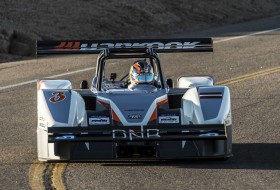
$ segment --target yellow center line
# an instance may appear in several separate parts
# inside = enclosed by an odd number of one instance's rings
[[[215,83],[218,85],[227,85],[239,82],[250,79],[266,75],[278,72],[280,72],[280,66],[278,67],[276,67],[269,69],[257,72],[243,75],[241,76],[226,80],[219,82]]]
[[[61,190],[66,190],[66,188],[63,181],[63,176],[65,169],[67,165],[66,163],[56,163],[53,168],[52,171],[51,182],[52,180],[52,186],[54,189]]]
[[[44,173],[46,169],[46,164],[35,161],[36,162],[32,163],[29,169],[29,181],[30,185],[33,190],[44,190],[46,189],[44,185],[44,178],[43,180]]]

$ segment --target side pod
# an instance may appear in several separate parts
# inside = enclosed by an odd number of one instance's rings
[[[227,139],[221,140],[192,141],[194,142],[201,157],[209,157],[220,156],[226,159],[232,156],[232,126],[231,111],[230,92],[228,87],[224,86],[209,86],[207,87],[195,87],[191,88],[183,95],[182,100],[183,115],[182,123],[191,125],[200,124],[206,124],[204,125],[213,124],[222,124],[224,127],[226,138]],[[208,136],[217,136],[219,135],[218,131],[214,131],[210,133],[207,132],[203,135]]]
[[[230,92],[228,87],[224,86],[210,86],[208,87],[195,87],[191,88],[184,94],[182,98],[183,118],[183,124],[220,124],[231,125],[231,111]]]
[[[55,149],[53,143],[48,143],[48,130],[52,127],[62,127],[60,128],[71,126],[87,126],[87,116],[85,108],[85,104],[83,99],[80,94],[73,90],[70,90],[71,86],[70,81],[63,80],[57,81],[50,80],[51,82],[42,80],[38,83],[37,100],[38,119],[37,132],[37,147],[38,157],[40,161],[45,161],[50,160],[61,159],[55,155]],[[57,88],[60,86],[62,89]]]

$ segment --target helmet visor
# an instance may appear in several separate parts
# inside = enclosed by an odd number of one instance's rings
[[[134,79],[138,82],[143,83],[148,83],[153,81],[154,79],[154,74],[152,73],[143,73],[145,74],[140,74],[134,75]]]

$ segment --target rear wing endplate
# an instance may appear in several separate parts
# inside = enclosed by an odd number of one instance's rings
[[[213,43],[212,38],[181,38],[179,39],[146,39],[124,40],[77,40],[55,41],[37,41],[37,46],[36,51],[37,55],[48,54],[96,54],[100,53],[103,49],[108,48],[112,49],[117,48],[123,48],[121,49],[130,48],[153,48],[155,52],[159,53],[170,52],[213,52]]]

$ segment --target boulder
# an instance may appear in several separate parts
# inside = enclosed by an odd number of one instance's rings
[[[32,46],[30,44],[21,42],[16,40],[13,40],[10,45],[9,52],[9,53],[22,56],[29,56],[34,54]]]
[[[20,31],[14,31],[13,35],[12,35],[10,44],[9,53],[22,56],[26,56],[35,55],[36,39],[41,39],[35,35],[29,33],[25,33]]]
[[[0,53],[8,53],[9,51],[10,44],[10,40],[13,34],[13,32],[2,28],[0,28]]]

